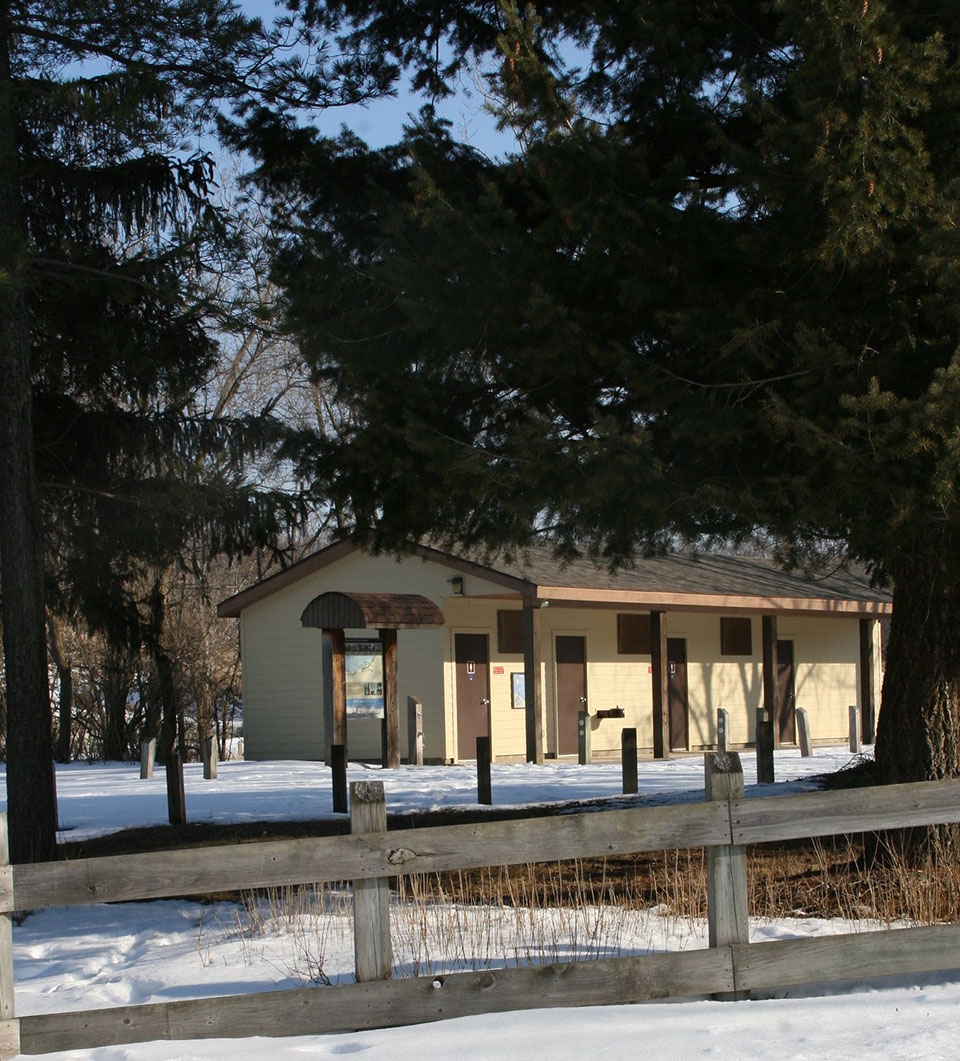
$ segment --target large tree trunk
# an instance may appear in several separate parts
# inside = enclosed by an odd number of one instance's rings
[[[0,5],[0,381],[0,580],[2,584],[3,644],[7,687],[7,787],[11,858],[15,863],[53,858],[56,846],[56,805],[45,631],[43,557],[34,468],[31,399],[30,326],[24,291],[28,249],[20,191],[14,96],[10,69],[8,4]]]
[[[960,562],[960,545],[947,532],[923,537],[912,549],[905,549],[894,568],[894,602],[876,744],[876,759],[880,779],[885,783],[931,780],[960,776]]]
[[[911,782],[960,777],[960,564],[960,545],[947,531],[915,538],[902,552],[894,566],[894,600],[875,750],[879,781],[883,783]],[[960,835],[956,826],[931,827],[885,834],[885,848],[912,861],[943,854],[953,857],[960,854]]]

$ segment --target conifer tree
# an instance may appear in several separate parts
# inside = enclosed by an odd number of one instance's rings
[[[243,459],[266,440],[271,426],[250,418],[229,422],[204,416],[198,397],[217,353],[202,289],[203,273],[223,260],[226,231],[214,205],[211,144],[231,123],[357,99],[377,90],[382,74],[332,59],[319,37],[288,14],[274,27],[243,16],[233,0],[3,0],[0,7],[0,515],[8,805],[12,855],[15,861],[46,859],[53,852],[56,826],[44,619],[44,603],[82,617],[116,641],[148,642],[152,632],[128,590],[137,575],[173,563],[186,542],[203,541],[205,552],[235,553],[274,537],[290,502],[270,492],[252,490],[243,475]]]
[[[841,554],[892,583],[895,603],[877,745],[878,767],[887,782],[960,775],[960,447],[960,273],[956,235],[960,133],[960,15],[952,4],[900,0],[679,3],[497,5],[395,5],[339,2],[355,43],[380,44],[388,60],[413,65],[421,84],[443,90],[435,42],[446,37],[452,57],[487,52],[506,121],[523,128],[523,147],[502,161],[481,157],[425,112],[397,147],[372,152],[352,136],[298,145],[296,158],[273,147],[262,152],[264,178],[301,206],[276,259],[291,324],[311,362],[359,403],[366,419],[348,440],[297,443],[313,478],[351,509],[377,545],[426,534],[504,548],[547,536],[562,554],[585,550],[614,563],[685,540],[735,540],[761,528],[775,540],[783,562],[808,565]],[[578,45],[582,71],[564,68],[571,41]]]

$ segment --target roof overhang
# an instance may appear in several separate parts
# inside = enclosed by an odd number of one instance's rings
[[[841,617],[883,618],[892,614],[892,601],[880,599],[874,594],[860,596],[854,591],[850,596],[778,593],[769,594],[675,590],[561,585],[538,583],[535,577],[521,577],[478,562],[454,555],[428,545],[416,544],[407,555],[443,565],[460,573],[474,575],[500,588],[469,596],[492,599],[520,600],[529,604],[562,607],[676,611],[798,615],[834,615]],[[357,544],[344,539],[326,547],[272,576],[221,602],[216,610],[219,617],[239,617],[243,609],[362,548]]]
[[[442,627],[444,623],[444,613],[435,603],[423,596],[415,594],[326,592],[312,599],[302,612],[301,622],[304,627],[327,629],[413,629]]]
[[[580,588],[561,586],[538,585],[535,589],[535,601],[542,607],[546,602],[555,607],[630,608],[643,611],[666,611],[795,615],[820,614],[882,618],[892,614],[892,602],[831,598],[704,594]]]
[[[221,618],[237,618],[245,608],[362,548],[359,544],[346,540],[341,540],[323,548],[281,571],[220,602],[217,607],[217,616]],[[466,574],[473,574],[490,582],[529,597],[535,589],[530,582],[472,561],[460,558],[431,547],[418,544],[412,547],[408,555],[445,565],[451,569]]]

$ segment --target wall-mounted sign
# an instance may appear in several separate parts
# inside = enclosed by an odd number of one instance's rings
[[[513,709],[525,710],[525,676],[524,672],[511,672],[511,705]]]

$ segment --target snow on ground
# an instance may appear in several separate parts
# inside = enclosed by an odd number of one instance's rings
[[[431,1058],[626,1059],[640,1053],[663,1059],[726,1056],[774,1061],[792,1058],[957,1058],[960,1021],[960,971],[954,974],[792,989],[770,999],[721,1003],[708,1001],[526,1012],[466,1018],[401,1029],[307,1037],[151,1043],[41,1055],[53,1061],[252,1061],[267,1057],[280,1061],[354,1053],[397,1061],[424,1061]],[[168,901],[36,911],[14,929],[17,1013],[26,1014],[279,989],[310,982],[319,972],[334,983],[352,979],[352,939],[348,898],[334,891],[317,909],[304,908],[296,919],[281,914],[265,900],[252,910],[238,904]],[[403,973],[469,967],[522,961],[534,935],[548,955],[567,956],[570,912],[543,911],[535,929],[517,927],[515,911],[459,910],[455,923],[439,912],[429,959],[418,948],[419,922],[396,903],[392,914],[397,962]],[[189,820],[219,822],[332,816],[329,773],[318,763],[221,763],[219,780],[203,782],[199,765],[185,769]],[[73,839],[167,820],[164,776],[140,782],[136,764],[76,765],[57,768],[62,837]],[[502,764],[493,766],[493,799],[497,805],[620,796],[619,764],[578,765],[564,762],[538,767]],[[651,910],[619,917],[586,909],[575,927],[579,939],[593,936],[605,956],[706,947],[706,926]],[[389,810],[474,805],[476,775],[472,766],[387,770],[357,765],[350,768],[350,779],[383,778]],[[640,804],[703,799],[702,758],[640,763]],[[751,796],[809,789],[809,776],[839,767],[851,759],[846,749],[819,749],[805,761],[795,751],[777,752],[777,785],[756,786],[754,756],[741,755]],[[875,925],[809,918],[752,924],[754,940],[868,930]]]
[[[220,823],[333,817],[330,771],[320,762],[220,762],[217,780],[203,781],[201,763],[185,765],[186,806],[188,822]],[[167,824],[166,780],[161,766],[151,780],[140,780],[138,763],[76,763],[57,767],[58,807],[62,841],[83,839],[138,826]],[[491,771],[493,802],[499,806],[619,797],[622,789],[620,763],[598,763],[582,767],[573,762],[553,760],[539,767],[523,763],[493,765]],[[474,765],[410,767],[383,771],[379,765],[350,764],[347,780],[383,780],[389,812],[476,806],[477,777]],[[623,799],[627,805],[701,800],[703,796],[703,757],[697,756],[639,763],[639,795]],[[809,789],[802,779],[841,768],[853,759],[847,748],[816,748],[814,756],[804,759],[795,748],[775,753],[776,786],[756,785],[756,759],[752,751],[740,754],[749,795],[762,795]],[[5,792],[5,766],[0,763],[1,792]]]

